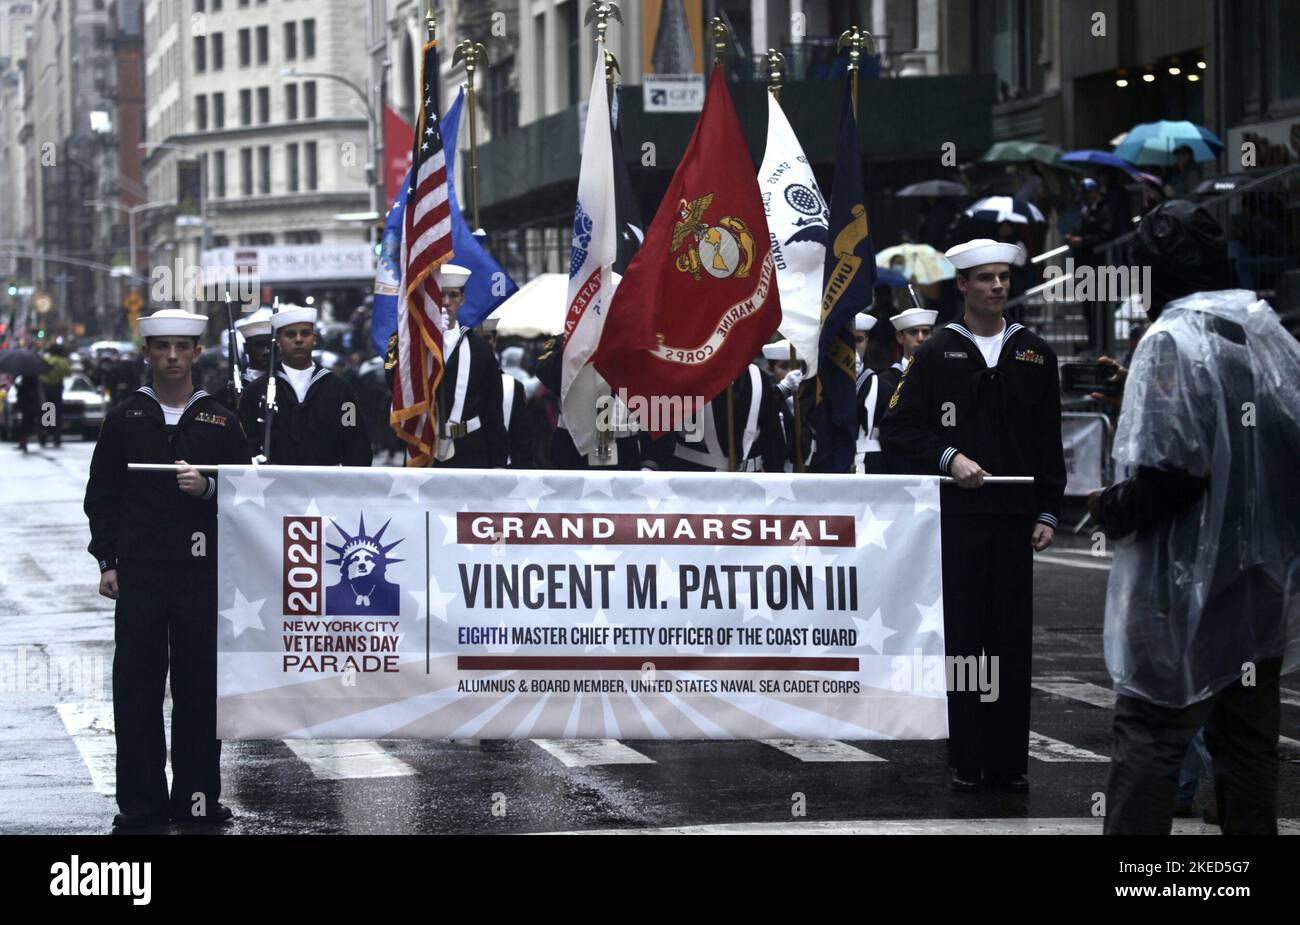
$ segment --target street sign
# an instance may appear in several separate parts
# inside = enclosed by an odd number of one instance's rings
[[[53,298],[49,293],[42,291],[36,293],[32,298],[32,304],[38,314],[43,315],[49,312],[53,305]]]
[[[132,291],[123,299],[123,306],[131,312],[138,312],[140,308],[144,306],[144,301],[141,295],[137,291]]]

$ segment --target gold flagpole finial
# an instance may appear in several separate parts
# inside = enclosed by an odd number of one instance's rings
[[[768,89],[779,101],[785,70],[785,56],[774,49],[769,48],[763,60],[763,69],[767,71],[768,81]]]
[[[612,86],[615,82],[615,74],[621,74],[621,70],[614,54],[607,49],[604,50],[605,61],[606,82]]]
[[[726,58],[729,30],[720,16],[714,16],[710,22],[710,30],[713,37],[715,64],[723,64]]]
[[[618,4],[607,0],[592,0],[584,17],[584,26],[591,25],[594,21],[596,28],[596,43],[604,43],[606,39],[606,31],[610,17],[622,25],[623,21]]]
[[[842,33],[837,42],[836,51],[840,51],[847,46],[849,50],[849,68],[855,72],[858,68],[862,51],[865,47],[868,54],[874,56],[877,52],[875,41],[871,33],[854,26]]]
[[[435,15],[433,7],[431,5],[426,12],[426,25],[428,40],[432,42],[436,40],[437,21]]]
[[[488,64],[486,47],[481,43],[476,43],[466,37],[454,49],[452,62],[453,66],[464,60],[469,83],[473,84],[473,76],[479,63]]]

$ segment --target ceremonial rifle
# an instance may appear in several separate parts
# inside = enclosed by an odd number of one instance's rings
[[[255,461],[264,464],[269,461],[271,445],[274,414],[276,410],[276,400],[277,378],[276,372],[277,360],[277,339],[273,321],[275,315],[278,311],[278,297],[275,297],[272,309],[272,335],[270,345],[269,361],[266,390],[262,408],[262,421],[263,431],[262,450]]]

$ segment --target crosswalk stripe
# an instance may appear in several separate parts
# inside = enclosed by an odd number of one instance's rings
[[[585,767],[605,765],[654,764],[654,760],[615,739],[532,739],[531,741],[557,759],[566,767]]]
[[[317,779],[336,780],[411,776],[417,773],[413,768],[387,752],[374,740],[325,740],[283,739],[283,743],[308,766]]]
[[[1105,763],[1109,762],[1109,758],[1032,731],[1029,734],[1029,756],[1045,762],[1084,762]]]
[[[1039,679],[1032,682],[1032,687],[1047,693],[1108,709],[1113,709],[1116,702],[1116,695],[1113,691],[1092,683],[1078,681],[1072,678],[1063,678],[1058,680]]]
[[[885,762],[885,759],[843,742],[835,740],[768,739],[760,741],[804,762]]]
[[[115,795],[115,760],[116,750],[112,717],[112,705],[107,702],[90,702],[86,703],[61,703],[57,705],[57,710],[68,733],[72,738],[90,774],[94,792],[110,797]]]
[[[1034,561],[1080,568],[1096,570],[1108,570],[1112,567],[1106,563],[1084,561],[1042,553],[1035,553]]]
[[[1281,688],[1281,699],[1282,703],[1292,706],[1300,707],[1300,693],[1286,688]]]
[[[1102,819],[1068,817],[1060,818],[1040,817],[1036,818],[1016,818],[817,821],[812,820],[694,825],[650,828],[580,830],[538,834],[573,835],[637,835],[660,834],[703,835],[794,835],[798,834],[859,835],[1102,835]],[[1218,835],[1220,830],[1199,820],[1173,819],[1173,835]],[[1300,819],[1278,819],[1279,834],[1300,834]]]

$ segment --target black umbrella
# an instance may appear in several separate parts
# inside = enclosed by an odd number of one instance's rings
[[[899,197],[938,198],[949,198],[966,197],[970,195],[966,187],[959,183],[943,180],[931,180],[912,184],[898,191],[895,195]]]
[[[31,350],[9,349],[2,349],[0,353],[0,373],[6,373],[14,376],[29,375],[39,375],[47,370],[48,364],[40,355]]]

